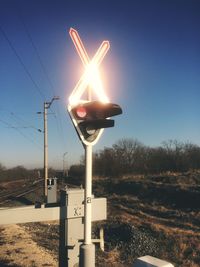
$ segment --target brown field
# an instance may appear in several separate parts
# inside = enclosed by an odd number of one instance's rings
[[[174,264],[174,266],[193,267],[200,266],[200,172],[195,171],[181,174],[171,173],[161,175],[149,176],[129,176],[121,178],[99,178],[94,179],[93,190],[96,197],[104,196],[108,198],[108,220],[94,225],[93,230],[94,237],[97,235],[99,227],[103,225],[105,234],[105,252],[101,252],[97,245],[96,254],[97,266],[130,266],[138,256],[151,255],[168,261]],[[57,266],[58,260],[58,239],[59,231],[58,222],[52,223],[36,223],[5,227],[1,227],[0,234],[1,245],[0,252],[1,266]],[[31,194],[25,197],[30,201],[40,197]]]
[[[108,232],[107,238],[110,243],[113,250],[113,256],[111,252],[111,260],[123,264],[122,266],[127,266],[133,262],[135,258],[145,255],[150,255],[164,259],[172,263],[176,266],[191,267],[195,267],[200,266],[200,172],[187,172],[189,173],[179,174],[174,173],[154,176],[142,176],[126,177],[112,181],[103,181],[108,184],[106,185],[109,204],[109,208],[108,221],[105,227]],[[117,242],[112,241],[112,236],[117,237]]]

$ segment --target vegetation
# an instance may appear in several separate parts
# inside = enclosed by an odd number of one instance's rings
[[[183,143],[176,140],[171,140],[163,142],[161,146],[157,147],[149,147],[134,139],[121,139],[111,147],[107,147],[94,153],[93,158],[93,174],[99,176],[119,177],[123,175],[140,174],[157,174],[165,172],[187,172],[185,171],[200,169],[200,147],[194,144],[188,143],[190,142]],[[43,175],[43,169],[37,169],[29,170],[22,166],[14,167],[10,169],[5,168],[0,162],[0,181],[8,180],[29,179],[35,179]],[[73,181],[79,183],[79,182],[83,183],[85,169],[84,164],[84,160],[82,159],[80,164],[70,166],[69,176],[73,177]],[[50,168],[49,171],[49,177],[60,177],[56,171]]]
[[[187,143],[178,142],[177,140],[170,140],[162,143],[162,146],[154,148],[146,146],[138,141],[133,139],[121,139],[110,148],[105,148],[99,151],[94,154],[94,164],[93,168],[96,175],[105,176],[120,176],[126,174],[155,174],[169,171],[172,172],[184,172],[189,170],[200,169],[200,147],[196,145],[187,142]]]
[[[43,174],[43,170],[41,169],[37,169],[29,170],[22,166],[18,166],[8,169],[1,164],[0,165],[0,181],[5,181],[24,180],[34,180],[40,178]],[[49,173],[50,177],[55,177],[56,175],[56,171],[52,169],[49,169]]]
[[[151,255],[173,263],[175,267],[181,266],[186,267],[196,267],[200,266],[200,152],[200,147],[190,143],[183,143],[173,140],[163,142],[161,146],[154,148],[146,146],[135,139],[121,139],[108,149],[108,147],[94,153],[93,170],[94,174],[93,191],[95,197],[106,197],[108,205],[108,220],[93,224],[93,238],[99,238],[99,230],[102,225],[104,229],[105,237],[105,252],[96,249],[96,256],[97,266],[130,266],[138,256]],[[38,223],[24,226],[31,232],[35,242],[49,250],[54,255],[58,254],[59,224],[45,224]],[[38,170],[28,170],[20,166],[8,170],[0,164],[0,179],[26,179],[30,177],[38,178]],[[80,164],[71,166],[66,182],[79,185],[84,183],[84,158]],[[43,190],[26,195],[27,200],[42,199]],[[49,175],[59,177],[51,169]]]

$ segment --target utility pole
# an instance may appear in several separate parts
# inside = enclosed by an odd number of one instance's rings
[[[67,167],[65,163],[65,157],[68,153],[69,152],[65,152],[63,155],[63,178],[65,175],[68,176],[68,172]],[[65,169],[65,167],[66,167],[66,168]]]
[[[44,102],[44,113],[43,111],[44,117],[44,192],[45,202],[47,199],[47,188],[48,170],[48,136],[47,119],[47,115],[48,115],[47,111],[50,107],[54,100],[59,100],[59,98],[60,97],[56,96],[52,98],[50,102]]]

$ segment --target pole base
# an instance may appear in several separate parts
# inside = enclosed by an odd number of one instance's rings
[[[93,244],[83,244],[82,246],[81,244],[80,251],[80,267],[95,267],[95,245]]]

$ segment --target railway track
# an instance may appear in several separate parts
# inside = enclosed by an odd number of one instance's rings
[[[32,192],[36,191],[44,186],[43,183],[43,179],[41,179],[36,181],[35,181],[31,184],[26,187],[18,189],[19,190],[9,190],[9,192],[0,193],[0,205],[7,203],[11,201],[13,201],[13,199],[16,199],[24,196]],[[62,184],[63,188],[65,184],[65,187],[73,188],[77,188],[79,186],[73,184],[65,183],[63,186]],[[60,188],[56,189],[59,191]]]
[[[11,190],[13,191],[5,192],[0,194],[0,205],[4,204],[11,201],[15,198],[19,198],[28,194],[37,190],[43,186],[42,184],[42,180],[40,180],[35,183],[32,184],[27,187],[22,189],[23,188],[16,190]]]

